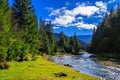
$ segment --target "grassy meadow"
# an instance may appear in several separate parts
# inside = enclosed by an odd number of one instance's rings
[[[37,60],[33,61],[16,62],[15,61],[9,62],[10,67],[8,68],[10,69],[6,69],[0,70],[0,80],[99,80],[98,78],[84,74],[80,74],[82,73],[76,71],[71,68],[66,67],[61,65],[58,65],[52,62],[45,60],[40,56]],[[67,74],[67,76],[65,77],[55,77],[55,73],[59,73],[61,72],[66,72]]]

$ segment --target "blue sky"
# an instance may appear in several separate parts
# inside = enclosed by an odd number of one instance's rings
[[[47,21],[51,20],[54,26],[54,32],[57,33],[58,33],[62,31],[67,35],[70,36],[74,34],[75,32],[78,35],[92,35],[92,31],[94,27],[95,29],[97,25],[102,19],[105,14],[105,13],[109,12],[111,8],[116,6],[118,2],[119,4],[120,2],[119,0],[32,0],[32,3],[35,9],[35,12],[38,18],[42,17],[44,19]],[[12,5],[13,0],[9,0],[10,5]]]

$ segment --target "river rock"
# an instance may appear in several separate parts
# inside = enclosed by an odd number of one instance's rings
[[[67,73],[65,72],[62,72],[58,73],[54,73],[55,75],[55,77],[66,77],[67,75]]]
[[[64,66],[70,67],[74,67],[72,65],[68,64],[64,64]]]

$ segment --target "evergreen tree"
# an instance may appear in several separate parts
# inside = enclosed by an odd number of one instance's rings
[[[78,37],[77,38],[76,34],[75,33],[73,37],[74,41],[75,45],[74,43],[75,53],[79,53],[80,49],[80,43]]]
[[[1,62],[5,60],[7,56],[7,52],[9,44],[8,42],[9,42],[8,38],[9,40],[9,36],[7,35],[9,31],[11,26],[10,19],[11,19],[10,14],[10,10],[8,4],[8,0],[0,0],[0,62]]]
[[[76,35],[75,33],[74,36],[70,38],[70,44],[71,52],[75,54],[78,54],[80,50],[80,43],[77,36]]]
[[[48,37],[50,49],[51,50],[50,53],[53,53],[54,52],[55,44],[54,38],[53,27],[51,23],[51,21],[47,23],[45,27],[46,32]]]
[[[18,39],[19,37],[24,44],[23,46],[27,45],[31,46],[29,48],[29,53],[32,53],[30,54],[35,55],[38,51],[37,47],[39,46],[37,46],[38,42],[38,28],[37,19],[34,13],[34,9],[32,5],[30,0],[14,0],[14,4],[13,4],[11,12],[12,12],[12,24],[14,27],[16,31],[16,28],[18,32],[19,30]],[[28,49],[27,47],[26,49]]]
[[[59,36],[59,43],[58,41],[59,50],[60,48],[62,52],[65,52],[66,41],[66,37],[62,31]]]
[[[11,23],[10,22],[11,17],[9,16],[11,16],[10,13],[10,9],[8,5],[8,0],[1,0],[0,3],[0,30],[3,30],[4,32],[8,32],[10,28]]]
[[[39,37],[39,44],[40,48],[39,46],[39,51],[42,52],[49,54],[51,53],[49,42],[49,41],[46,30],[45,29],[45,22],[41,19],[40,18],[40,23],[38,24],[40,24]]]
[[[106,53],[107,55],[111,55],[110,53],[112,53],[112,55],[117,55],[120,53],[120,36],[119,38],[120,32],[120,8],[119,4],[115,13],[114,9],[111,9],[109,16],[107,13],[105,16],[103,20],[99,26],[98,27],[96,31],[94,31],[93,36],[90,47],[89,48],[89,52],[96,53],[102,53],[100,54]]]

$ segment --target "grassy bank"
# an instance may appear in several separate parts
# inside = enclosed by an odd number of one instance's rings
[[[40,56],[36,61],[32,61],[18,62],[9,62],[10,66],[10,68],[6,70],[0,70],[0,80],[99,80],[98,78],[84,74],[82,74],[70,68],[64,66],[58,65],[43,59]],[[67,74],[67,76],[65,77],[55,77],[55,74],[53,73],[58,73],[61,72],[66,72]]]

